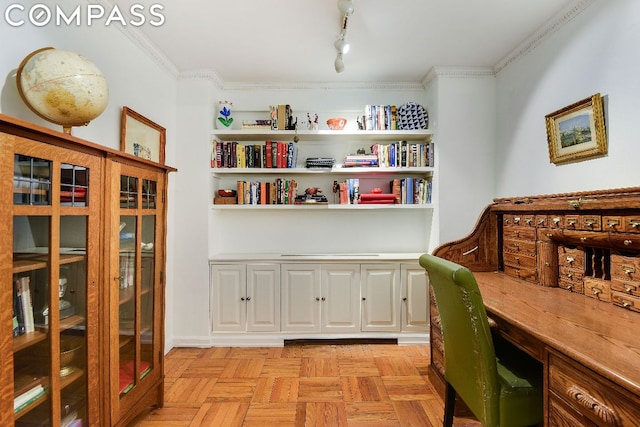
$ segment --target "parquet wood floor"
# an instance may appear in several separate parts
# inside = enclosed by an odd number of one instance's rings
[[[155,408],[139,417],[130,425],[142,427],[169,427],[206,426],[227,427],[276,426],[280,427],[343,426],[401,427],[408,426],[442,426],[443,402],[434,390],[427,376],[429,361],[429,346],[400,346],[393,344],[357,344],[311,343],[306,342],[289,344],[279,348],[173,348],[165,359],[165,403],[163,408]],[[478,421],[456,418],[454,425],[458,427],[478,427]]]

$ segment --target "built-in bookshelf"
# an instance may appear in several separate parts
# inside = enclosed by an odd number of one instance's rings
[[[269,130],[262,129],[233,130],[217,130],[212,133],[211,154],[212,196],[214,209],[431,209],[434,205],[432,196],[432,180],[435,168],[433,132],[429,130]],[[348,190],[348,198],[341,197],[341,187],[343,183],[350,189],[356,182],[358,194],[393,194],[395,186],[399,191],[393,204],[384,196],[366,203],[361,197],[355,198],[352,190]],[[317,189],[326,199],[304,199],[305,189]],[[332,160],[324,167],[305,167],[307,159]],[[235,196],[217,197],[220,189],[235,190]],[[287,186],[288,192],[285,197],[273,197],[273,192],[283,191],[280,183]],[[375,158],[375,163],[365,165],[357,163],[358,155],[364,159]]]

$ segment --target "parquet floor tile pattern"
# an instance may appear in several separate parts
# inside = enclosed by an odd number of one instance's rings
[[[280,348],[175,348],[165,357],[165,403],[163,408],[154,408],[139,417],[130,425],[141,427],[187,427],[200,426],[233,427],[237,426],[354,427],[426,427],[442,425],[443,403],[428,380],[429,346],[402,346],[386,343],[363,344],[301,343],[292,342]],[[475,420],[455,418],[454,427],[479,427],[479,423]]]

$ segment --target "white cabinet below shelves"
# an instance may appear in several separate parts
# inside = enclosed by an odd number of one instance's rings
[[[391,332],[400,332],[400,313],[400,278],[399,265],[394,263],[378,263],[376,264],[363,264],[361,268],[362,280],[362,331]]]
[[[411,342],[427,341],[429,331],[428,300],[428,281],[423,269],[417,263],[400,261],[367,262],[363,260],[343,261],[336,260],[326,261],[245,261],[210,262],[211,298],[210,304],[212,332],[219,340],[250,335],[246,338],[261,343],[259,336],[273,339],[302,338],[325,338],[336,336],[355,338],[388,337],[410,337]]]
[[[357,266],[340,264],[332,265],[306,264],[283,264],[282,269],[282,331],[289,332],[341,332],[359,332],[359,270]]]
[[[402,320],[401,330],[404,332],[427,332],[429,327],[429,303],[425,304],[428,300],[429,296],[428,291],[428,278],[424,269],[418,264],[402,263],[400,269],[402,288]]]
[[[262,332],[280,331],[280,267],[276,264],[211,264],[211,326],[213,331]]]

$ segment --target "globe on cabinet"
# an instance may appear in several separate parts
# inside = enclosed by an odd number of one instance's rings
[[[101,114],[107,106],[109,95],[107,82],[105,77],[96,65],[78,53],[50,47],[46,47],[32,52],[24,58],[18,68],[16,80],[19,94],[25,103],[35,114],[48,121],[62,126],[65,133],[71,133],[71,126],[84,126]]]

